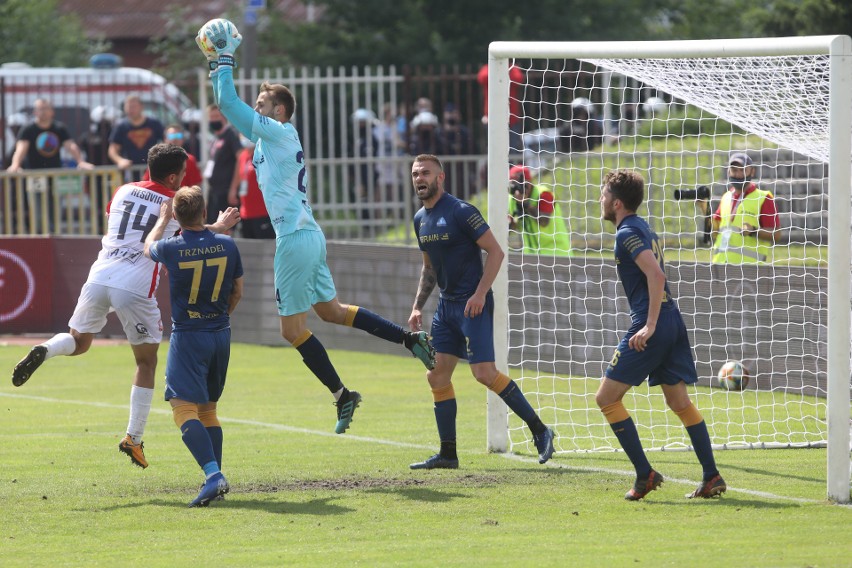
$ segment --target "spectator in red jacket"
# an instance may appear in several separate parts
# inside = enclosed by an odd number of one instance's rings
[[[246,139],[241,137],[244,147],[238,157],[237,167],[239,176],[239,194],[241,221],[240,225],[241,237],[249,239],[275,239],[275,233],[258,184],[255,170],[252,161],[254,146]]]

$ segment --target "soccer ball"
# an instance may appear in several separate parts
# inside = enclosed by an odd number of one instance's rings
[[[739,361],[727,361],[720,369],[717,376],[719,386],[728,390],[740,391],[746,388],[749,382],[750,376],[747,368]]]
[[[220,18],[215,18],[204,24],[200,29],[198,35],[198,42],[205,56],[209,59],[215,59],[217,55],[216,49],[206,33],[206,30],[211,26],[218,23],[224,24],[225,28],[231,30],[232,37],[236,38],[240,36],[239,32],[234,24],[228,20]],[[223,45],[219,47],[224,47],[224,41],[223,40]]]

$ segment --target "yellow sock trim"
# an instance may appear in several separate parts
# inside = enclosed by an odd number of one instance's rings
[[[192,403],[186,403],[173,407],[173,417],[178,428],[181,428],[186,421],[194,419],[199,420],[198,408],[196,404]]]
[[[495,379],[489,389],[499,395],[509,384],[511,380],[508,376],[498,371],[498,373]]]
[[[622,401],[619,401],[602,407],[601,410],[609,424],[612,424],[624,421],[630,417],[628,412],[624,406]]]
[[[432,390],[434,402],[440,402],[453,399],[455,398],[454,388],[452,383],[445,386],[435,389],[433,388]]]
[[[359,309],[359,306],[349,305],[344,321],[344,325],[352,327],[355,317]]]
[[[201,411],[198,412],[198,418],[205,427],[205,428],[214,427],[221,427],[220,423],[217,416],[217,412],[215,408],[207,410]]]
[[[683,423],[685,427],[689,427],[698,424],[704,420],[699,410],[691,403],[687,407],[680,411],[675,411],[675,413]]]
[[[305,342],[311,337],[312,333],[311,331],[306,329],[292,344],[293,348],[297,348]]]

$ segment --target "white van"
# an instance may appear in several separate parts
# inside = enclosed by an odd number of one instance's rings
[[[9,128],[7,118],[19,112],[31,117],[34,100],[38,98],[48,98],[56,112],[56,118],[67,126],[72,137],[76,140],[89,128],[91,110],[99,106],[114,107],[121,115],[124,99],[131,94],[139,95],[148,115],[159,119],[166,125],[170,123],[180,123],[182,113],[193,106],[191,101],[174,85],[166,81],[164,77],[145,69],[122,67],[120,58],[109,54],[98,54],[91,59],[92,66],[87,68],[35,68],[23,63],[6,63],[0,66],[0,116],[3,120],[5,136],[0,139],[0,144],[5,144],[3,155],[14,146],[14,138]]]

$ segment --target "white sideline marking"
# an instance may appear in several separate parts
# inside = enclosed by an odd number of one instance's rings
[[[320,431],[274,423],[263,422],[259,421],[218,416],[220,422],[262,427],[283,431],[367,442],[397,447],[434,450],[434,446],[402,442],[348,434],[341,435],[332,432]],[[42,402],[71,404],[102,408],[128,410],[128,405],[124,405],[89,401],[72,400],[11,393],[0,393],[0,397],[5,397],[32,400]],[[169,410],[152,407],[150,412],[172,416],[172,412]]]
[[[219,416],[219,421],[228,423],[262,427],[282,431],[322,436],[380,444],[390,446],[434,450],[434,446],[401,442],[390,440],[346,434],[340,435],[330,432],[259,421],[224,417]],[[0,392],[0,397],[16,398],[53,403],[60,403],[112,409],[129,410],[127,405],[63,399]],[[630,478],[635,478],[635,472],[631,471],[585,466],[573,466],[550,461],[544,466],[570,470],[624,476]],[[822,500],[783,496],[761,491],[728,487],[728,491],[769,499],[790,501],[801,503],[826,503]],[[538,465],[538,459],[509,453],[498,454],[504,458]],[[689,486],[697,486],[699,482],[685,479],[672,478],[665,475],[664,481],[682,484]],[[172,415],[171,411],[152,407],[151,412],[159,414]],[[836,504],[841,507],[852,508],[852,504]]]

